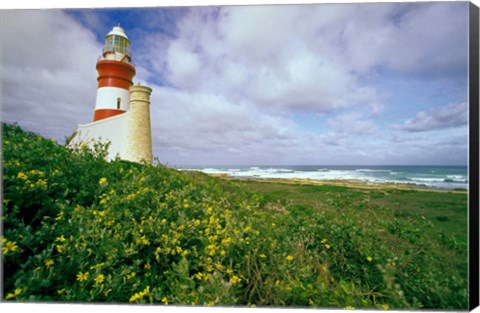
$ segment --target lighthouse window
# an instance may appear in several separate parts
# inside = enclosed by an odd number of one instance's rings
[[[120,96],[118,99],[117,97],[117,109],[120,109],[121,100]]]
[[[106,37],[106,43],[105,48],[111,51],[113,51],[121,53],[128,55],[130,55],[129,46],[129,42],[126,38],[119,36],[113,35]]]

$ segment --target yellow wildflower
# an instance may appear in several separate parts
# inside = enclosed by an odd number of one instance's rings
[[[366,258],[368,262],[370,262],[374,259],[370,256],[369,256]]]
[[[356,309],[352,306],[346,306],[345,309],[350,309],[351,310]]]
[[[150,245],[150,241],[144,236],[142,236],[141,239],[142,244],[146,245]]]
[[[108,183],[107,178],[103,177],[101,179],[100,177],[99,184],[99,185],[103,185],[107,183],[107,181]]]
[[[22,289],[15,289],[13,293],[10,293],[6,295],[5,299],[11,299],[19,295],[22,291]]]
[[[61,236],[56,238],[55,241],[59,241],[62,242],[66,241],[66,238],[65,240],[64,235]]]
[[[381,306],[384,310],[388,310],[389,309],[389,305],[387,304],[382,304]]]
[[[18,179],[27,180],[28,178],[23,172],[19,172],[17,175],[17,177]]]
[[[331,247],[331,245],[327,244],[325,244],[325,247],[328,249],[332,248]]]
[[[227,245],[232,241],[231,237],[227,237],[225,238],[221,241],[222,246],[223,245]]]
[[[56,245],[56,250],[57,248],[58,253],[63,253],[63,246],[59,245]]]
[[[62,210],[57,216],[55,219],[57,221],[61,219],[63,217],[64,213]]]
[[[94,280],[96,284],[99,284],[103,282],[105,278],[103,274],[99,274]]]
[[[259,258],[266,258],[266,256],[267,255],[263,254],[258,255],[261,257]]]
[[[41,179],[37,181],[36,184],[38,186],[43,187],[47,187],[47,179]]]
[[[291,261],[295,258],[293,256],[289,255],[285,258],[289,261]]]
[[[206,271],[208,272],[212,272],[214,269],[212,265],[208,264],[207,266],[206,264]]]
[[[5,239],[3,239],[2,242],[3,247],[2,248],[3,254],[6,254],[11,251],[11,252],[15,252],[16,251],[18,247],[16,243],[16,242],[9,241]]]
[[[161,302],[165,304],[168,305],[168,301],[167,297],[165,297],[160,301],[163,301]]]
[[[110,200],[110,197],[109,196],[105,196],[107,197],[103,197],[100,201],[99,204],[103,204]]]
[[[145,270],[146,269],[150,269],[151,267],[150,263],[148,263],[144,265]]]
[[[80,272],[77,275],[77,280],[81,282],[85,280],[85,281],[88,280],[89,273],[87,272],[84,273]]]
[[[131,278],[135,277],[136,273],[134,272],[133,272],[125,277],[128,279],[132,279]]]
[[[129,300],[129,302],[133,302],[141,299],[149,293],[150,286],[147,286],[143,291],[135,293]]]
[[[55,262],[51,259],[49,259],[44,262],[44,263],[47,268],[53,265],[54,263]]]
[[[231,277],[230,282],[231,283],[234,285],[240,282],[241,280],[242,279],[237,276],[235,275]]]
[[[211,301],[207,303],[207,306],[211,306],[215,305],[215,301]]]

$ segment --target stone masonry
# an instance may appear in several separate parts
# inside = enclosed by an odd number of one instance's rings
[[[130,96],[130,108],[127,115],[127,146],[125,159],[134,162],[146,162],[151,164],[153,160],[152,151],[151,126],[150,117],[150,97],[152,89],[146,86],[142,86],[138,83],[137,85],[134,85],[129,88]]]

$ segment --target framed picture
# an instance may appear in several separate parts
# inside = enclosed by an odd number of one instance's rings
[[[12,308],[21,304],[113,304],[141,309],[147,304],[196,310],[211,306],[226,309],[408,310],[473,311],[479,304],[479,184],[479,3],[452,1],[426,2],[298,3],[212,3],[130,4],[126,6],[85,7],[7,8],[1,10],[2,130],[2,302]]]

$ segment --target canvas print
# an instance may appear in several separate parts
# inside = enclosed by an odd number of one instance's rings
[[[49,303],[99,303],[237,307],[406,310],[467,310],[469,302],[468,270],[469,118],[469,2],[367,3],[119,8],[89,9],[2,10],[2,262],[3,266],[2,301]]]

